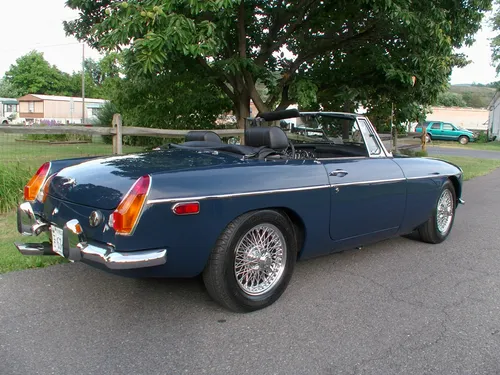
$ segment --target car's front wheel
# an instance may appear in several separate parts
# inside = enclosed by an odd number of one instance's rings
[[[469,143],[469,138],[466,136],[460,136],[458,140],[460,144],[464,145],[468,143]]]
[[[425,137],[425,141],[426,143],[430,143],[432,140],[432,138],[430,134],[428,133],[426,133]]]
[[[418,232],[422,241],[435,244],[443,242],[448,237],[454,222],[456,206],[456,195],[454,187],[451,181],[449,179],[443,186],[440,192],[440,194],[435,207],[430,218],[418,228]]]
[[[211,254],[207,265],[203,273],[203,279],[208,292],[213,299],[230,310],[238,312],[250,312],[264,308],[274,303],[286,289],[291,278],[296,261],[297,249],[293,227],[288,218],[277,211],[271,210],[264,210],[250,212],[242,215],[234,220],[228,225],[220,236]]]

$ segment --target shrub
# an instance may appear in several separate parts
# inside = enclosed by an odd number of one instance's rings
[[[22,201],[24,187],[31,177],[36,171],[34,168],[30,168],[25,165],[18,163],[9,163],[5,164],[0,164],[0,213],[5,213],[15,208],[17,204]]]
[[[27,134],[22,138],[29,140],[38,141],[61,142],[92,142],[92,136],[87,135],[75,134]]]
[[[485,143],[489,142],[488,136],[486,131],[480,131],[476,140],[476,142],[481,143]]]

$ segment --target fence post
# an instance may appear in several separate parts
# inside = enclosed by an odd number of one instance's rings
[[[116,134],[113,135],[113,154],[122,154],[122,120],[121,115],[117,113],[113,115],[112,127],[116,129]]]

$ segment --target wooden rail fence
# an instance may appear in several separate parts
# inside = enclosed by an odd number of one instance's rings
[[[127,135],[159,137],[168,138],[183,138],[190,130],[184,130],[164,129],[124,126],[123,127],[120,114],[114,114],[112,127],[108,127],[96,126],[91,124],[75,125],[66,125],[62,126],[56,125],[49,126],[47,125],[25,126],[14,125],[0,126],[0,133],[13,134],[67,134],[112,136],[113,142],[113,154],[122,154],[123,136]],[[242,136],[244,131],[243,129],[209,129],[223,137]]]

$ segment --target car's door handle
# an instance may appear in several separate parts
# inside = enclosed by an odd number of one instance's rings
[[[338,170],[332,171],[328,174],[331,176],[334,176],[343,177],[348,174],[348,172],[344,170],[340,169],[336,169]]]

